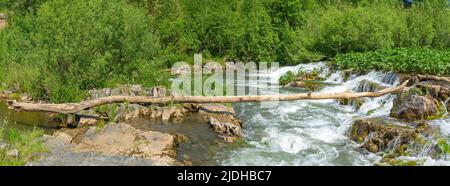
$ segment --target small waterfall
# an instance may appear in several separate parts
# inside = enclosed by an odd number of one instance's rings
[[[281,102],[274,108],[260,108],[257,103],[248,103],[236,104],[235,108],[239,114],[239,118],[244,122],[246,139],[250,146],[245,148],[237,149],[224,153],[225,158],[219,161],[226,165],[372,165],[382,158],[378,155],[370,153],[366,154],[360,152],[359,146],[348,138],[347,133],[355,117],[360,118],[380,117],[388,118],[396,95],[392,94],[380,97],[360,99],[360,105],[352,104],[341,106],[337,100],[308,100]],[[348,72],[336,71],[331,71],[325,62],[302,64],[291,67],[283,67],[266,75],[266,81],[275,82],[283,75],[289,71],[296,73],[300,71],[310,72],[315,69],[319,71],[322,77],[326,77],[326,81],[334,86],[326,86],[316,91],[324,93],[343,92],[349,91],[358,92],[375,91],[400,85],[400,79],[398,74],[390,72],[371,71],[365,74],[350,74],[345,80],[343,75],[348,75]],[[426,144],[411,150],[414,156],[429,158],[424,164],[450,164],[450,161],[435,160],[426,155],[436,149],[434,144]],[[430,121],[431,125],[439,126],[442,135],[450,137],[450,118]],[[281,89],[283,94],[293,94],[305,91],[302,89]],[[387,149],[400,145],[401,140],[397,138]]]

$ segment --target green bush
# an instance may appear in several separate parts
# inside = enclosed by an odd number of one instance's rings
[[[450,13],[447,6],[443,6],[442,0],[418,3],[411,9],[404,9],[401,3],[389,3],[382,1],[367,2],[356,5],[328,5],[323,8],[318,9],[315,13],[308,15],[305,19],[305,24],[302,29],[301,43],[309,51],[319,52],[331,57],[340,53],[372,51],[379,49],[388,49],[400,47],[418,47],[449,48],[450,44],[449,40],[450,26],[449,21]]]
[[[282,75],[279,79],[279,85],[283,86],[288,84],[296,80],[297,79],[297,75],[293,72],[292,71],[288,71],[286,74]]]
[[[353,69],[360,72],[365,72],[373,69],[378,70],[393,71],[403,73],[413,73],[439,75],[450,75],[450,51],[446,50],[436,50],[420,48],[416,49],[412,49],[402,48],[403,49],[378,50],[373,52],[357,53],[353,53],[337,55],[335,60],[339,69]]]
[[[138,83],[148,85],[165,84],[167,80],[160,64],[155,61],[160,49],[158,39],[154,34],[145,11],[129,5],[124,1],[92,0],[51,0],[42,5],[35,16],[17,18],[11,22],[11,26],[2,33],[4,43],[1,51],[6,51],[7,55],[0,57],[6,75],[4,79],[9,86],[32,94],[34,98],[59,102],[80,101],[85,95],[86,90],[126,83]]]

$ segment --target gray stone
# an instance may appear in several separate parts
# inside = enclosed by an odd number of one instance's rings
[[[133,96],[141,95],[143,91],[143,86],[141,85],[131,85],[130,90],[130,94]]]

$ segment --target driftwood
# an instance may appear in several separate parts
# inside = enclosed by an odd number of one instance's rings
[[[445,82],[450,83],[450,78],[448,77],[443,77],[428,75],[417,75],[417,77],[421,80],[430,80],[441,81]]]
[[[50,112],[66,114],[70,114],[77,113],[83,110],[107,104],[118,103],[122,103],[126,102],[132,104],[154,104],[177,103],[226,103],[249,102],[283,101],[299,100],[306,99],[316,100],[323,99],[351,99],[363,97],[378,97],[392,93],[396,93],[404,89],[409,81],[406,81],[400,86],[389,88],[376,92],[353,92],[331,93],[304,93],[288,95],[262,95],[240,96],[176,96],[160,97],[138,96],[111,96],[89,100],[78,103],[56,104],[33,103],[19,102],[11,100],[8,103],[11,109],[42,112]]]

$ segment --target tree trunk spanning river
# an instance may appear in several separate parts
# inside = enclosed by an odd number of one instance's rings
[[[185,120],[182,124],[156,124],[146,121],[139,121],[129,122],[131,126],[141,130],[155,130],[170,133],[180,133],[191,139],[188,143],[182,144],[177,148],[177,160],[184,160],[191,161],[195,165],[373,165],[382,159],[382,154],[369,152],[361,148],[361,145],[349,138],[349,132],[354,120],[376,118],[396,124],[403,124],[390,116],[396,94],[373,98],[364,98],[358,103],[343,104],[338,100],[305,100],[281,102],[274,108],[262,108],[259,103],[237,103],[233,105],[237,115],[242,122],[244,133],[244,142],[234,146],[222,144],[214,133],[194,118]],[[275,72],[268,74],[263,74],[265,80],[249,81],[238,80],[235,85],[249,87],[256,86],[260,88],[265,84],[272,84],[278,81],[279,77],[289,71],[301,71],[310,72],[314,70],[319,72],[324,80],[317,92],[326,93],[350,91],[359,92],[369,92],[379,88],[388,88],[398,86],[401,82],[398,74],[373,71],[367,74],[351,75],[338,71],[332,73],[324,61],[319,63],[303,64],[293,67],[284,67]],[[19,113],[10,111],[2,104],[0,108],[0,117],[8,116],[10,120],[22,124],[49,126],[50,120],[36,113]],[[408,160],[421,161],[425,165],[450,165],[450,160],[445,156],[436,159],[429,156],[427,151],[411,157],[403,157]],[[450,119],[434,119],[427,123],[439,128],[439,134],[448,140],[450,136]],[[280,94],[291,94],[311,91],[301,88],[281,88]],[[263,94],[270,95],[279,93],[270,89],[262,89]],[[113,160],[121,162],[124,157]],[[66,154],[67,158],[73,157]],[[91,155],[86,157],[92,159]]]

